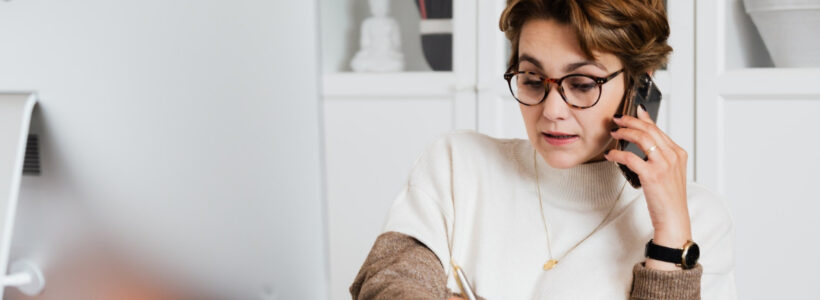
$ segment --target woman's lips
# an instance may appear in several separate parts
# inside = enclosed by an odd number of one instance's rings
[[[573,135],[561,132],[542,132],[542,135],[547,142],[552,145],[556,146],[560,146],[569,144],[574,142],[579,139],[579,135]]]

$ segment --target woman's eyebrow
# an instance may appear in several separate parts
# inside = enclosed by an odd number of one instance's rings
[[[569,64],[564,67],[564,72],[567,73],[571,72],[583,66],[590,65],[594,66],[604,71],[607,71],[605,67],[598,62],[594,61],[584,60],[586,61],[581,61]],[[538,68],[538,69],[543,70],[541,62],[532,56],[523,52],[519,57],[519,62],[524,61],[530,62]]]
[[[564,67],[564,72],[568,73],[586,65],[591,65],[596,67],[604,71],[607,71],[606,68],[599,63],[595,61],[579,61],[581,62],[576,62],[568,65]]]
[[[540,62],[540,61],[529,55],[525,53],[519,56],[519,62],[521,62],[526,61],[531,63],[537,67],[538,69],[543,70],[543,68]]]

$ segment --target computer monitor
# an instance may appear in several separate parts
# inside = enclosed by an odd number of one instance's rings
[[[316,1],[127,1],[0,1],[0,91],[35,90],[39,95],[39,108],[32,125],[38,136],[41,155],[41,174],[22,177],[10,260],[29,259],[41,265],[47,282],[44,292],[34,298],[21,296],[12,288],[5,289],[5,299],[45,299],[92,298],[89,293],[141,293],[162,295],[170,285],[175,292],[236,299],[327,299],[327,264],[321,155],[317,14]],[[98,291],[118,285],[121,290]]]

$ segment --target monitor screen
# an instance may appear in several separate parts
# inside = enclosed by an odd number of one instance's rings
[[[0,91],[32,90],[39,94],[39,106],[30,125],[39,140],[41,173],[22,177],[9,263],[23,258],[37,263],[46,275],[46,290],[35,299],[100,298],[127,295],[137,298],[326,299],[327,265],[320,141],[317,8],[314,1],[66,1],[0,1]],[[31,299],[8,287],[4,294],[6,299]]]

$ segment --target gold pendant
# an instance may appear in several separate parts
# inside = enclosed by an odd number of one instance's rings
[[[544,270],[549,270],[553,268],[558,262],[558,261],[554,259],[551,259],[545,263],[543,267]]]

